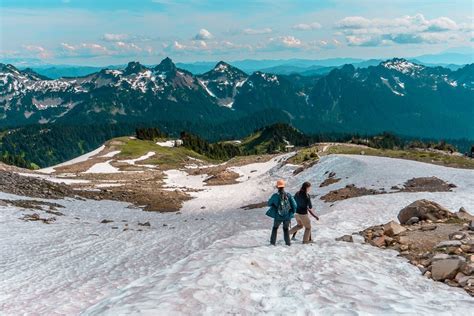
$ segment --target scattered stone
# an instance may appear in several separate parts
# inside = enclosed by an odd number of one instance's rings
[[[402,224],[406,224],[412,217],[417,217],[421,220],[429,220],[434,221],[438,219],[445,219],[453,217],[453,213],[452,213],[447,209],[438,204],[438,203],[423,199],[414,202],[409,205],[401,210],[398,215],[399,222]]]
[[[139,221],[138,226],[142,226],[151,227],[151,225],[149,221],[142,223],[140,223]]]
[[[118,227],[117,226],[113,226],[110,228],[114,229],[118,229]]]
[[[386,235],[391,237],[394,236],[398,235],[401,233],[406,231],[407,229],[394,221],[390,221],[390,222],[384,225],[384,231]]]
[[[443,259],[445,260],[440,260],[433,262],[431,271],[432,273],[432,277],[434,280],[441,281],[447,279],[453,279],[461,266],[462,262],[460,259]]]
[[[99,223],[105,224],[110,223],[115,221],[112,220],[104,219]]]
[[[21,219],[25,221],[41,221],[46,224],[49,224],[57,220],[53,217],[47,218],[41,218],[39,214],[35,213],[32,214],[28,214],[24,215]]]
[[[353,237],[350,235],[344,235],[335,239],[337,241],[352,242],[353,242]]]

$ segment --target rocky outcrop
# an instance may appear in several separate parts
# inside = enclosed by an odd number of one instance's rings
[[[383,225],[377,225],[368,228],[358,233],[363,237],[365,242],[376,247],[396,250],[412,264],[418,267],[423,275],[436,281],[442,282],[453,287],[460,287],[474,297],[474,230],[471,230],[470,213],[464,212],[453,213],[435,202],[424,200],[419,200],[402,209],[399,214],[399,219],[409,224],[401,224],[391,221]],[[344,240],[344,236],[335,240]]]
[[[414,202],[406,207],[400,211],[398,215],[398,219],[401,224],[405,224],[409,221],[411,221],[415,218],[418,218],[420,220],[429,220],[434,221],[442,219],[446,219],[454,216],[454,214],[447,209],[435,202],[423,199]]]

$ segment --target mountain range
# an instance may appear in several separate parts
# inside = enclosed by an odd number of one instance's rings
[[[398,58],[380,62],[372,61],[372,65],[362,68],[346,65],[332,69],[327,72],[305,75],[281,75],[259,71],[249,74],[222,61],[216,64],[210,71],[197,75],[176,66],[168,57],[156,66],[148,67],[136,62],[131,62],[123,69],[104,69],[85,76],[50,79],[29,69],[20,70],[11,65],[0,64],[0,127],[14,127],[32,124],[56,123],[71,124],[100,124],[120,122],[178,121],[220,123],[261,116],[287,117],[294,126],[309,134],[327,131],[344,132],[375,133],[387,130],[407,136],[445,138],[474,138],[474,64],[467,65],[454,71],[445,67],[431,67]]]

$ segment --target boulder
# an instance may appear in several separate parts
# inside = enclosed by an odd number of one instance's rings
[[[400,234],[401,233],[406,231],[407,229],[394,221],[390,221],[390,222],[384,225],[384,229],[385,235],[392,237]]]
[[[474,216],[467,212],[464,208],[465,207],[461,207],[459,211],[455,213],[455,214],[457,218],[466,220],[470,221],[474,220]]]
[[[412,203],[401,210],[398,215],[398,218],[401,224],[406,224],[412,217],[417,217],[421,220],[428,220],[435,221],[439,219],[446,219],[455,216],[447,209],[435,202],[424,199],[418,200]]]
[[[450,279],[454,278],[462,265],[463,261],[459,259],[446,259],[442,260],[434,261],[431,267],[432,277],[434,280],[441,281],[446,279]]]
[[[417,217],[411,217],[406,223],[406,225],[413,225],[419,222],[421,220]]]
[[[350,235],[344,235],[338,238],[336,238],[336,241],[353,242],[353,237]]]
[[[460,268],[460,272],[461,272],[466,275],[470,276],[474,276],[474,263],[470,262],[472,263],[463,262],[461,267]]]

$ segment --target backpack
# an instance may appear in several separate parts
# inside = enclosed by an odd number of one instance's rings
[[[282,194],[280,194],[280,199],[279,203],[277,207],[277,211],[280,216],[286,218],[288,217],[292,208],[289,200],[287,192]]]

